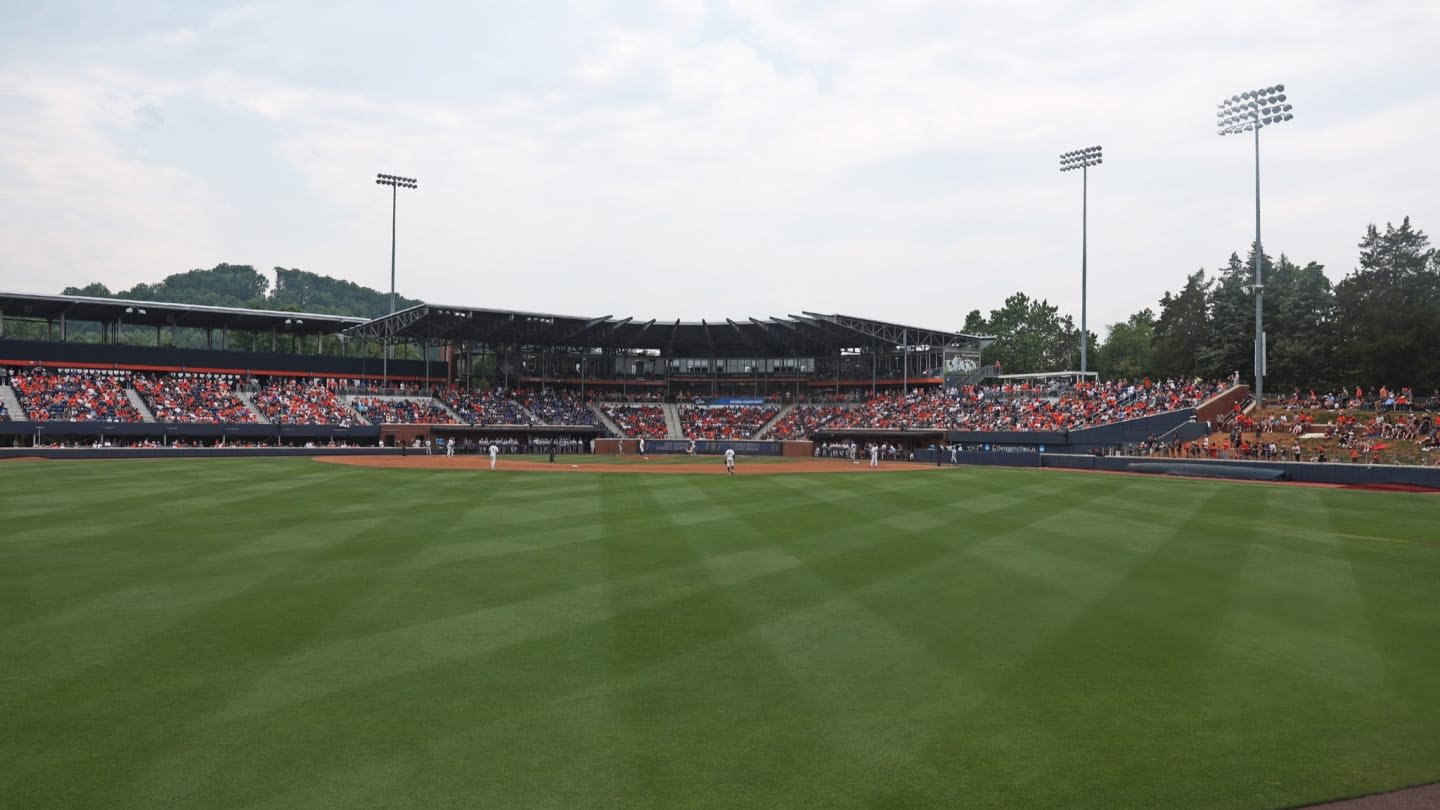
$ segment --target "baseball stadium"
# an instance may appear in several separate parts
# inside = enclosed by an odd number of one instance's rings
[[[1017,375],[980,362],[990,337],[818,312],[714,322],[554,315],[423,303],[374,320],[157,302],[0,293],[0,326],[43,326],[44,339],[0,337],[0,500],[7,529],[0,537],[1,794],[12,807],[1298,807],[1355,797],[1353,807],[1431,807],[1440,773],[1440,598],[1434,467],[1336,462],[1311,456],[1320,425],[1273,453],[1275,426],[1238,380],[1114,381],[1081,374]]]

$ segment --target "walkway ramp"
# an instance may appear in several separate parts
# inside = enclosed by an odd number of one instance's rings
[[[25,409],[21,405],[13,389],[9,384],[4,385],[0,385],[0,402],[3,402],[8,413],[10,421],[28,421],[28,415]]]
[[[681,439],[685,438],[682,423],[679,416],[677,406],[673,403],[664,403],[662,407],[667,428],[667,438],[672,439]]]
[[[754,434],[753,438],[757,440],[766,439],[770,430],[782,419],[795,408],[795,404],[786,404],[768,421],[758,430]]]
[[[154,423],[157,421],[148,406],[135,388],[126,386],[124,390],[128,400],[135,409],[141,414],[143,423]]]

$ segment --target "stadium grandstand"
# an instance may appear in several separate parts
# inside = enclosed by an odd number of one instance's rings
[[[992,443],[999,433],[1033,434],[1024,442],[1057,441],[1069,433],[1171,413],[1187,419],[1227,387],[1186,381],[1097,381],[1091,376],[998,377],[998,369],[981,366],[981,352],[994,338],[834,314],[691,322],[572,316],[423,304],[372,320],[315,314],[82,297],[0,293],[0,407],[8,418],[0,429],[0,443],[398,444],[427,440],[500,442],[506,447],[580,446],[605,437],[646,440],[883,442],[887,448],[932,448],[955,442]],[[1181,419],[1159,426],[1169,432]]]

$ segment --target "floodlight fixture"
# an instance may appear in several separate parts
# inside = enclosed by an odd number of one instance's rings
[[[392,235],[390,300],[389,313],[393,314],[396,310],[395,272],[396,252],[396,207],[398,192],[400,188],[413,189],[418,188],[418,179],[384,173],[376,173],[376,185],[392,187]],[[382,373],[386,387],[388,387],[388,361],[392,348],[387,339]]]
[[[1088,335],[1087,312],[1088,254],[1088,168],[1102,164],[1102,147],[1097,145],[1063,153],[1060,157],[1060,171],[1066,172],[1078,169],[1082,171],[1082,301],[1080,347],[1080,364],[1082,373],[1088,370]]]
[[[1259,137],[1262,128],[1293,120],[1293,105],[1288,102],[1284,84],[1277,84],[1268,87],[1245,91],[1219,103],[1216,115],[1218,134],[1222,136],[1253,132],[1255,147],[1255,201],[1254,284],[1249,287],[1255,297],[1255,337],[1254,341],[1255,395],[1257,403],[1263,404],[1266,351],[1263,324],[1263,293],[1260,186]]]

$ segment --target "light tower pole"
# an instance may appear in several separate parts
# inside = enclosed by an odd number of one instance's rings
[[[1088,168],[1102,164],[1102,148],[1098,145],[1060,154],[1060,171],[1065,172],[1077,169],[1082,170],[1082,301],[1080,345],[1080,370],[1083,376],[1088,370],[1087,280],[1088,224]]]
[[[1260,187],[1259,135],[1262,127],[1281,123],[1293,119],[1292,105],[1287,103],[1283,83],[1268,87],[1244,91],[1220,102],[1216,113],[1218,132],[1221,136],[1253,131],[1255,148],[1255,235],[1254,252],[1255,337],[1254,341],[1255,393],[1257,403],[1263,404],[1263,381],[1266,370],[1266,347],[1263,326],[1263,296]]]
[[[395,270],[396,250],[396,206],[399,188],[417,189],[418,181],[414,178],[410,178],[381,173],[377,173],[375,184],[392,187],[392,239],[390,285],[390,299],[389,314],[393,314],[396,310]],[[388,360],[392,350],[391,341],[387,337],[382,371],[384,384],[388,389]]]

